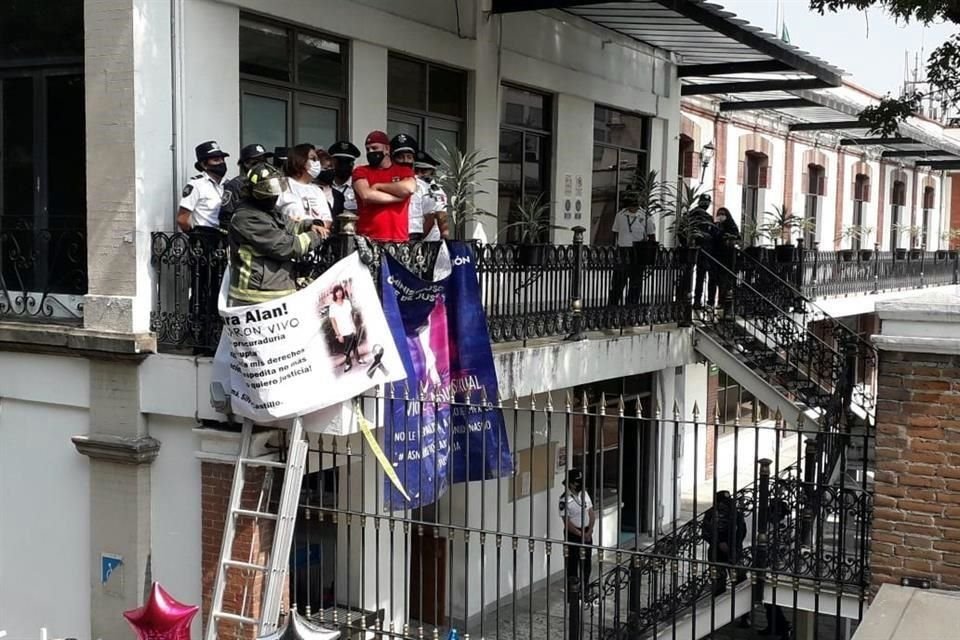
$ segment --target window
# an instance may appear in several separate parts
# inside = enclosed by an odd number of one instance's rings
[[[80,296],[87,292],[86,268],[85,115],[83,28],[83,2],[70,0],[56,4],[57,20],[50,20],[53,2],[16,2],[4,7],[4,16],[0,23],[0,298],[20,296],[26,291]],[[42,302],[55,316],[80,317],[81,311],[75,299],[47,298]],[[19,303],[7,308],[0,301],[0,314],[18,313]],[[63,167],[64,150],[80,160]],[[26,304],[36,304],[38,300],[31,294],[28,300],[20,299]]]
[[[891,234],[891,251],[899,249],[900,237],[903,233],[902,229],[904,224],[903,217],[904,208],[906,204],[906,183],[902,181],[894,181],[891,193],[891,229],[894,231]]]
[[[805,195],[805,216],[808,225],[805,231],[804,240],[806,245],[812,247],[815,241],[822,205],[822,199],[826,194],[826,175],[825,168],[821,165],[809,163],[803,177],[803,186]]]
[[[769,187],[769,157],[765,154],[749,150],[740,164],[741,182],[743,186],[741,207],[743,212],[743,225],[746,237],[751,244],[759,241],[758,226],[762,222],[760,218],[762,211],[761,190]]]
[[[635,188],[638,175],[645,175],[648,169],[649,123],[648,118],[596,105],[594,120],[593,172],[591,202],[591,244],[614,244],[615,238],[611,230],[617,212],[620,208],[624,194]]]
[[[442,148],[452,149],[463,147],[466,109],[467,73],[400,56],[391,54],[388,60],[388,132],[392,136],[402,133],[412,135],[425,150],[439,160],[443,158]]]
[[[506,228],[516,214],[516,207],[526,200],[531,200],[544,193],[549,201],[550,183],[549,174],[552,149],[552,104],[549,96],[510,86],[504,86],[502,91],[501,122],[499,145],[498,214],[500,229]],[[507,240],[517,240],[520,232],[517,228],[511,228],[506,237]]]
[[[870,181],[868,176],[863,174],[857,174],[854,183],[854,204],[852,225],[861,227],[865,224],[866,212],[866,204],[869,200],[870,190]],[[851,250],[858,251],[863,249],[862,233],[851,238]]]
[[[935,189],[929,186],[924,188],[923,198],[922,221],[920,241],[922,247],[929,247],[929,233],[930,223],[935,205]]]
[[[240,22],[241,128],[241,145],[259,143],[268,148],[306,143],[327,147],[340,138],[344,129],[347,67],[344,43],[320,34],[300,31],[290,27],[243,16]]]
[[[773,414],[767,406],[756,399],[754,395],[744,388],[724,371],[719,369],[718,373],[717,396],[717,412],[719,416],[719,424],[722,429],[721,433],[731,432],[736,424],[743,425],[752,423],[755,416],[758,421],[771,419]]]
[[[698,177],[697,171],[700,166],[700,162],[699,153],[695,152],[694,147],[694,140],[688,136],[680,134],[678,175],[684,179],[693,179]]]

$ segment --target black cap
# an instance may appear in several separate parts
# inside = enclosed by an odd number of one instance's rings
[[[439,166],[439,162],[426,152],[421,150],[415,154],[414,168],[419,169],[435,169]]]
[[[572,468],[567,471],[566,479],[564,480],[564,484],[568,486],[572,483],[583,483],[583,473],[580,469]]]
[[[698,198],[698,203],[704,205],[708,205],[712,203],[712,197],[708,194],[701,194]]]
[[[361,154],[360,150],[355,145],[348,141],[342,140],[336,142],[327,149],[327,151],[333,158],[349,158],[355,160],[359,158]]]
[[[419,149],[416,139],[404,133],[400,133],[393,138],[390,142],[391,151],[391,155],[407,152],[416,154]]]
[[[273,157],[278,161],[284,161],[288,159],[289,155],[289,147],[278,147],[280,146],[274,148]]]
[[[196,158],[198,162],[214,157],[229,157],[229,155],[221,149],[217,142],[212,140],[201,143],[195,147]]]
[[[243,147],[240,153],[239,160],[241,163],[256,159],[266,159],[274,156],[274,154],[268,151],[261,144],[250,144]]]

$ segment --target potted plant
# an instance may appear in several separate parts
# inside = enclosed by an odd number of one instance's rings
[[[758,244],[764,237],[763,225],[755,221],[748,221],[744,223],[742,230],[742,236],[745,244],[744,253],[762,264],[768,261],[769,247]]]
[[[698,249],[704,240],[711,232],[713,225],[713,220],[710,214],[699,208],[698,203],[700,199],[707,192],[700,191],[699,187],[692,186],[681,182],[676,189],[676,196],[671,204],[673,209],[669,214],[673,219],[669,229],[676,239],[678,247],[686,250],[681,253],[682,260],[688,264],[695,262]]]
[[[938,250],[936,256],[938,260],[944,260],[949,259],[954,261],[957,257],[958,253],[955,247],[960,243],[960,228],[955,227],[946,230],[941,233],[941,240],[946,244],[947,249]]]
[[[524,266],[541,266],[546,263],[550,245],[544,242],[548,236],[549,231],[563,228],[551,223],[551,204],[544,193],[534,197],[524,196],[514,207],[511,212],[510,223],[503,228],[501,235],[515,229],[514,239],[512,243],[518,246],[518,261]]]
[[[652,170],[645,174],[638,171],[635,175],[633,182],[624,195],[624,200],[634,202],[642,216],[642,221],[645,230],[649,221],[664,213],[669,196],[667,185],[659,180],[657,171]],[[649,266],[655,264],[659,245],[656,241],[645,238],[644,240],[634,243],[634,254],[638,264],[644,266]]]
[[[764,214],[769,221],[763,225],[763,233],[774,243],[774,253],[777,263],[788,263],[794,261],[795,247],[792,240],[796,233],[804,233],[812,230],[814,225],[813,220],[791,214],[785,204],[779,207],[774,206],[773,210]]]
[[[852,245],[855,241],[862,247],[873,233],[873,228],[866,225],[850,225],[843,230],[842,239],[849,239]],[[873,250],[869,249],[861,249],[858,256],[859,260],[865,262],[870,260],[873,255]],[[853,259],[854,252],[852,248],[839,251],[842,261],[849,262]]]
[[[922,233],[922,229],[917,226],[904,223],[899,223],[892,226],[895,233],[896,245],[894,252],[894,260],[905,260],[908,256],[908,250],[911,259],[918,259],[922,250],[916,249],[909,249],[905,247],[900,247],[900,239],[903,234],[907,234],[909,238],[909,246],[913,247],[917,238]]]
[[[489,169],[490,163],[496,158],[483,156],[479,149],[466,154],[457,148],[448,149],[441,141],[440,166],[438,173],[438,182],[448,198],[447,214],[452,237],[456,239],[466,239],[468,223],[476,223],[479,217],[496,217],[492,214],[475,206],[475,196],[488,193],[480,186],[482,174]]]

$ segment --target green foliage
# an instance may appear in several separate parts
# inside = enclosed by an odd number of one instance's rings
[[[701,190],[700,186],[693,186],[680,181],[676,187],[672,189],[666,205],[667,209],[665,214],[674,218],[669,228],[682,246],[692,247],[707,236],[713,223],[711,215],[701,216],[694,212],[697,207],[698,200],[703,195],[707,195],[709,191]]]
[[[842,232],[841,237],[845,239],[857,240],[864,242],[873,234],[874,228],[867,225],[849,225]]]
[[[546,241],[548,232],[564,228],[551,223],[551,204],[546,195],[541,193],[535,197],[524,197],[512,210],[510,216],[511,222],[499,233],[504,234],[513,229],[520,230],[516,237],[521,244],[532,244]]]
[[[784,238],[792,238],[795,233],[812,231],[816,223],[812,219],[795,215],[789,212],[789,208],[785,205],[779,206],[773,205],[773,210],[763,214],[768,221],[760,226],[762,233],[775,244],[779,244]]]
[[[482,151],[476,150],[466,154],[457,148],[449,149],[441,142],[440,167],[438,178],[440,184],[448,198],[448,208],[447,212],[454,238],[462,239],[466,236],[466,224],[484,216],[495,217],[490,213],[475,206],[475,195],[488,193],[481,187],[480,177],[489,167],[494,158],[482,155]]]
[[[897,19],[905,22],[916,21],[925,24],[936,22],[950,22],[960,25],[960,2],[956,0],[809,0],[809,8],[822,14],[848,9],[863,10],[875,7],[885,11]],[[955,34],[930,54],[926,64],[927,79],[935,92],[944,92],[948,100],[960,101],[960,34]],[[867,108],[859,118],[870,126],[870,133],[886,136],[896,135],[898,124],[918,109],[920,101],[924,96],[916,93],[900,98],[886,98],[878,105]]]
[[[634,198],[641,212],[648,218],[662,215],[668,211],[670,200],[670,189],[668,184],[659,180],[659,176],[657,170],[652,170],[644,174],[638,170],[624,194],[625,198]]]

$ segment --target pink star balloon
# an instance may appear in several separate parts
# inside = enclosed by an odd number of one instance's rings
[[[190,640],[190,625],[199,608],[194,605],[187,605],[176,600],[158,583],[154,581],[148,600],[142,607],[124,612],[124,616],[136,632],[138,640]]]

